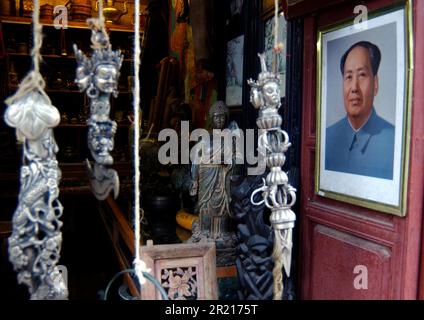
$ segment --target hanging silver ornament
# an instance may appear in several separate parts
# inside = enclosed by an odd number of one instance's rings
[[[87,167],[92,191],[98,200],[105,200],[112,190],[115,198],[119,195],[119,178],[116,171],[105,166],[113,165],[113,158],[110,154],[114,147],[114,137],[117,127],[117,123],[109,118],[110,112],[110,96],[118,97],[118,80],[123,59],[120,50],[113,51],[107,34],[102,23],[99,19],[89,19],[88,23],[92,31],[91,39],[93,52],[90,58],[86,57],[74,44],[74,49],[78,65],[76,71],[76,77],[75,81],[81,92],[85,92],[90,99],[90,114],[87,121],[88,129],[88,147],[92,156],[95,161],[92,167],[87,159]]]
[[[264,203],[271,211],[270,221],[274,231],[274,249],[272,255],[274,263],[274,299],[282,299],[283,287],[282,267],[288,276],[290,275],[292,246],[292,231],[296,217],[291,208],[294,204],[296,200],[296,190],[289,183],[287,174],[282,170],[285,160],[285,153],[291,145],[288,134],[280,128],[282,123],[282,119],[278,112],[281,104],[280,99],[280,77],[276,70],[273,72],[267,71],[265,60],[265,54],[259,54],[261,65],[261,70],[257,81],[248,80],[248,83],[251,87],[250,101],[255,108],[259,109],[259,114],[257,120],[257,125],[260,129],[260,133],[258,143],[259,150],[264,150],[266,159],[266,163],[269,170],[267,177],[263,181],[263,186],[254,191],[251,196],[251,202],[256,205]],[[254,197],[260,192],[263,199],[259,202],[255,202]]]
[[[59,219],[62,214],[63,208],[58,199],[61,174],[56,157],[58,147],[55,141],[52,129],[60,123],[60,114],[43,90],[44,83],[39,73],[33,71],[24,80],[16,94],[7,100],[8,107],[5,113],[5,122],[16,129],[18,139],[23,143],[23,155],[24,161],[20,173],[20,188],[18,206],[13,216],[13,231],[8,240],[9,244],[9,258],[14,268],[18,273],[18,282],[27,285],[33,300],[56,299],[66,299],[68,295],[67,287],[56,265],[59,261],[62,238],[60,230],[62,223]]]

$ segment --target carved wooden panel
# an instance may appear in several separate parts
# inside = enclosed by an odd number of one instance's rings
[[[202,259],[196,258],[183,258],[173,260],[165,259],[157,260],[155,264],[155,275],[160,275],[160,281],[170,300],[192,300],[205,299],[205,287],[204,282],[198,280],[204,280],[204,268]],[[161,298],[159,292],[156,292],[156,296],[155,299],[159,300]]]
[[[218,299],[217,292],[216,257],[215,242],[206,242],[208,243],[184,244],[156,245],[149,245],[141,247],[141,258],[151,270],[151,274],[159,281],[166,292],[170,300],[214,300]],[[141,292],[142,299],[149,300],[158,300],[162,299],[159,292],[152,283],[147,281]]]

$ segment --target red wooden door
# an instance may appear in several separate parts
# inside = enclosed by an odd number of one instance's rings
[[[314,191],[314,184],[316,140],[316,54],[317,32],[319,27],[329,25],[347,18],[352,18],[355,3],[340,4],[320,10],[315,15],[307,14],[304,21],[304,49],[302,137],[302,159],[301,180],[302,184],[300,220],[301,232],[300,281],[300,296],[304,299],[416,299],[418,295],[420,251],[422,238],[423,189],[424,137],[424,1],[413,1],[414,54],[414,67],[411,134],[408,189],[406,217],[402,218],[319,196]],[[392,4],[396,1],[377,0],[364,2],[370,11]],[[366,267],[368,278],[367,289],[355,289],[354,283],[357,276],[366,276],[362,266]]]

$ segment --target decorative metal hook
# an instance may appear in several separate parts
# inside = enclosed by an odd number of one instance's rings
[[[261,179],[263,180],[263,186],[259,188],[258,188],[252,192],[250,200],[251,200],[252,204],[256,205],[260,205],[265,202],[265,199],[259,202],[255,202],[254,199],[255,195],[260,192],[266,192],[268,189],[267,185],[266,187],[266,183],[265,179]]]

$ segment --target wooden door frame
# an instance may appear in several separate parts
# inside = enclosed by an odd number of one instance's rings
[[[415,36],[415,48],[414,85],[414,100],[418,110],[421,105],[421,115],[418,111],[415,116],[419,119],[413,119],[415,126],[421,127],[420,132],[422,134],[415,139],[420,139],[421,143],[417,142],[418,146],[413,150],[417,156],[421,154],[421,164],[420,168],[422,177],[424,170],[424,162],[423,158],[424,150],[423,143],[424,145],[424,114],[422,111],[424,104],[424,90],[422,90],[424,86],[424,38]],[[424,232],[422,231],[424,224],[424,206],[421,205],[422,218],[421,223],[421,253],[419,270],[420,274],[418,288],[418,299],[424,300]],[[415,15],[414,28],[415,34],[422,35],[424,32],[424,5],[423,1],[419,1],[415,6],[414,15]],[[421,189],[417,195],[423,197],[424,184],[421,180]],[[417,165],[419,167],[418,162]]]

